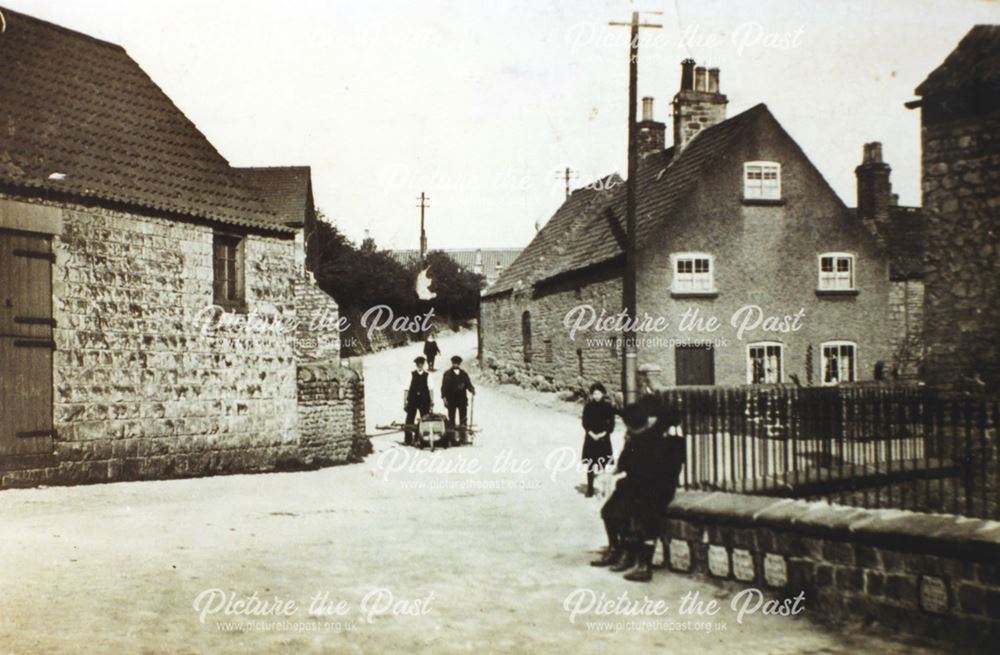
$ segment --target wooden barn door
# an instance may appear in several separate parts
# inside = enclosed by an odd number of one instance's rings
[[[714,385],[714,349],[710,347],[697,346],[676,346],[675,351],[676,386],[695,385]]]
[[[52,264],[54,260],[49,236],[0,230],[0,463],[12,456],[51,453],[53,432],[53,403],[52,354],[54,349],[52,307]]]

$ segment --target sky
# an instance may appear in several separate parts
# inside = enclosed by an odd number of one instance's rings
[[[721,69],[721,91],[728,96],[730,117],[763,101],[849,206],[855,203],[855,173],[865,141],[881,141],[901,204],[920,204],[919,111],[904,108],[914,89],[976,23],[1000,23],[1000,3],[983,0],[539,0],[422,0],[416,1],[304,0],[167,0],[124,2],[117,0],[0,0],[5,6],[123,46],[138,63],[234,166],[311,165],[316,205],[348,236],[358,242],[368,233],[384,248],[418,248],[420,192],[428,194],[427,231],[430,248],[523,247],[564,200],[562,169],[572,168],[574,188],[626,167],[628,30],[607,23],[627,20],[634,10],[663,28],[644,30],[639,62],[639,96],[654,96],[656,120],[671,123],[669,103],[679,86],[680,61],[686,57]]]

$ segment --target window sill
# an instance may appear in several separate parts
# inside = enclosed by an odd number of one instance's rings
[[[782,206],[786,204],[786,200],[782,198],[774,199],[752,198],[741,198],[742,204],[750,206]]]
[[[816,295],[821,297],[825,296],[832,297],[846,297],[857,296],[860,292],[856,289],[816,289]]]
[[[682,291],[684,292],[671,291],[671,297],[677,299],[715,299],[718,295],[718,291]]]
[[[222,302],[216,301],[214,304],[222,309],[224,312],[238,314],[248,314],[248,307],[245,302]]]

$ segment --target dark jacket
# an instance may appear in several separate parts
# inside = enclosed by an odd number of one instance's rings
[[[441,394],[444,401],[450,406],[458,407],[467,406],[467,392],[475,393],[475,389],[468,375],[464,370],[460,369],[449,368],[442,376]]]
[[[615,424],[615,409],[609,402],[605,400],[599,401],[588,401],[584,407],[582,417],[582,426],[586,431],[596,433],[606,432],[610,434],[614,430]]]
[[[678,475],[684,462],[686,450],[684,438],[666,436],[669,425],[666,421],[658,420],[653,426],[641,432],[632,433],[621,453],[618,462],[618,470],[627,474],[619,483],[620,487],[631,496],[637,505],[661,511],[673,499],[678,483]]]
[[[428,359],[432,359],[441,353],[441,351],[436,341],[427,340],[423,347],[423,353]]]
[[[411,379],[407,396],[407,409],[414,407],[427,411],[430,405],[430,393],[428,383],[428,372],[414,370],[411,374]]]

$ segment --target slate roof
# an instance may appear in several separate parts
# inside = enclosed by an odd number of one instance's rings
[[[915,94],[924,97],[934,96],[969,87],[996,84],[1000,83],[1000,25],[976,25],[966,35],[940,66],[930,73],[926,79],[916,88]]]
[[[485,294],[492,295],[510,290],[519,285],[531,285],[614,260],[624,254],[625,184],[619,184],[609,191],[594,191],[587,189],[575,191],[543,228],[521,256]],[[733,146],[758,118],[773,118],[765,104],[760,104],[700,132],[679,155],[675,156],[673,148],[648,156],[640,162],[637,173],[637,243],[641,244],[652,235],[661,222],[679,209],[708,168]]]
[[[279,224],[295,227],[302,227],[310,214],[314,212],[311,183],[311,170],[309,166],[290,166],[288,167],[243,167],[235,169],[247,183],[259,190],[265,204],[274,213]]]
[[[23,192],[41,195],[50,194],[230,224],[289,232],[290,228],[280,225],[255,188],[249,187],[199,131],[121,47],[8,9],[1,9],[6,25],[0,44],[0,183]]]

